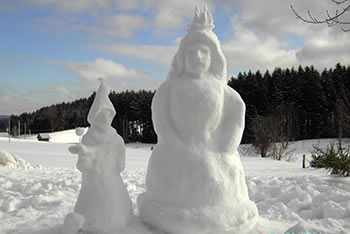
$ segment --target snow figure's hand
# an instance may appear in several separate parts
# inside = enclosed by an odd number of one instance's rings
[[[72,145],[74,146],[70,146],[68,149],[70,153],[74,154],[78,154],[79,150],[79,149],[78,145]]]
[[[77,165],[77,169],[82,172],[83,172],[94,167],[94,161],[93,163],[94,155],[91,153],[80,153],[78,157]]]
[[[77,145],[70,146],[68,149],[70,153],[75,154],[79,154],[86,153],[87,151],[86,147],[84,145],[80,144],[75,144]]]
[[[94,148],[92,147],[88,147],[82,144],[76,144],[78,145],[71,146],[67,149],[73,154],[78,154],[78,158],[77,167],[79,171],[83,172],[87,170],[88,169],[92,168],[93,164],[94,154]]]
[[[64,223],[61,230],[62,234],[77,234],[80,229],[82,228],[84,221],[84,216],[74,212],[70,212],[66,217],[64,221]]]

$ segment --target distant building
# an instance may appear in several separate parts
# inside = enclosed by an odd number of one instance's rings
[[[49,134],[43,133],[39,133],[37,137],[38,140],[41,141],[49,141],[50,139],[50,138]]]

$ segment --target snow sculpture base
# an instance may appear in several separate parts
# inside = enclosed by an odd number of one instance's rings
[[[74,214],[79,214],[83,216],[84,220],[83,224],[80,229],[84,231],[95,233],[107,233],[113,231],[120,230],[125,227],[131,222],[133,217],[132,210],[132,204],[129,196],[121,177],[119,174],[109,175],[108,174],[109,180],[96,176],[90,176],[87,178],[83,178],[83,182],[88,181],[83,184],[74,210]]]
[[[250,201],[230,206],[225,206],[205,207],[188,209],[165,206],[159,203],[148,200],[146,195],[144,194],[139,197],[139,204],[145,205],[140,209],[145,222],[150,223],[163,230],[170,233],[181,233],[188,234],[192,233],[213,234],[252,233],[257,217],[256,204]]]
[[[152,154],[147,175],[147,191],[138,197],[138,203],[140,215],[146,223],[170,233],[250,233],[249,230],[253,229],[258,216],[258,212],[255,203],[249,200],[247,189],[239,155],[225,154],[207,151],[201,152],[191,151],[180,144],[159,143],[155,148]]]

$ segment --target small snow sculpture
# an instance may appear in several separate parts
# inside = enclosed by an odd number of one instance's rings
[[[97,92],[93,103],[88,115],[88,122],[92,125],[82,139],[82,143],[69,147],[69,151],[74,154],[78,154],[77,168],[82,172],[82,186],[73,213],[68,214],[64,222],[63,228],[63,232],[68,233],[75,233],[80,230],[83,231],[101,233],[119,230],[126,226],[131,220],[133,216],[132,211],[132,203],[120,174],[124,170],[125,164],[125,146],[123,140],[111,126],[112,121],[116,113],[114,108],[108,97],[109,91],[101,78],[101,84]]]
[[[202,11],[196,8],[192,24],[188,28],[188,34],[183,38],[175,55],[167,79],[157,90],[152,103],[152,118],[158,137],[158,143],[154,149],[151,156],[146,177],[146,192],[138,196],[138,205],[140,216],[145,222],[154,227],[170,233],[252,233],[258,216],[257,208],[254,202],[250,201],[240,158],[237,149],[240,143],[244,127],[245,105],[238,93],[226,85],[226,61],[220,47],[220,43],[213,31],[213,20],[210,11],[206,8]]]

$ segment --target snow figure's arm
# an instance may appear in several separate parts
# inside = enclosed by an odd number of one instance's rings
[[[225,89],[224,107],[223,110],[222,118],[218,127],[216,131],[215,136],[217,138],[217,142],[216,146],[219,151],[231,153],[236,152],[241,140],[243,134],[245,121],[245,105],[239,94],[228,86]]]
[[[70,153],[75,154],[81,155],[79,154],[85,154],[90,153],[94,151],[93,147],[89,147],[81,143],[74,145],[69,147],[68,149]]]
[[[86,170],[91,168],[93,165],[94,154],[96,150],[95,147],[89,147],[81,143],[73,146],[71,146],[67,149],[73,154],[78,154],[78,158],[77,165],[78,170],[82,172]]]
[[[117,164],[118,171],[121,172],[125,169],[125,153],[126,149],[124,144],[119,144],[119,147],[117,151],[118,153],[118,155],[115,155],[118,157]]]
[[[124,141],[122,137],[115,132],[113,135],[108,136],[108,140],[103,144],[99,145],[99,152],[101,152],[102,157],[105,157],[104,161],[108,164],[107,167],[113,168],[112,170],[116,171],[121,172],[125,169],[125,155],[126,149]]]
[[[158,136],[158,141],[162,141],[164,139],[172,139],[172,140],[176,139],[174,132],[174,124],[170,114],[170,94],[171,90],[169,85],[169,81],[165,81],[157,90],[154,97],[152,101],[152,118],[154,127],[156,132]]]

